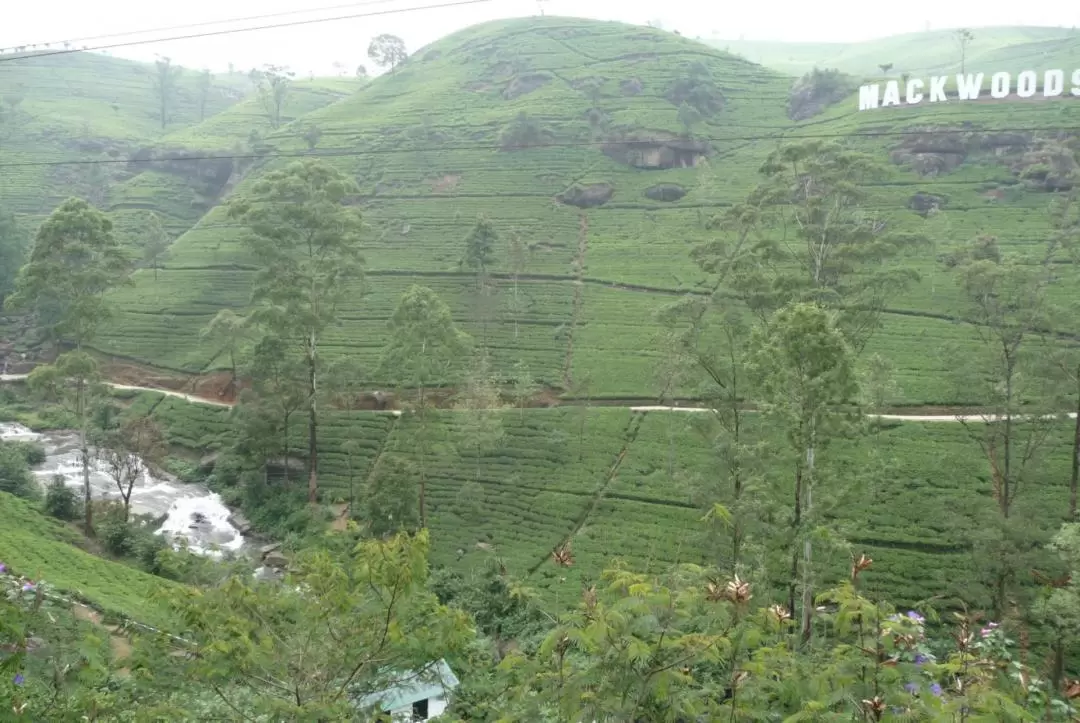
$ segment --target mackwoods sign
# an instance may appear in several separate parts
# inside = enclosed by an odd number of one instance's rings
[[[1080,69],[1073,70],[1066,89],[1066,71],[1057,69],[1044,71],[1041,79],[1035,71],[1024,71],[1016,75],[1006,72],[993,73],[990,77],[989,88],[984,89],[985,74],[956,74],[955,79],[955,89],[946,90],[946,85],[952,76],[943,75],[930,77],[928,82],[921,79],[910,79],[905,82],[891,80],[883,84],[877,83],[860,86],[859,93],[859,111],[884,107],[942,102],[953,100],[1005,99],[1013,95],[1020,98],[1031,98],[1037,95],[1044,98],[1064,96],[1080,97]]]

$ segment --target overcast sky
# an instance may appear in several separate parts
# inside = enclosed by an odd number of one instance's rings
[[[642,24],[653,19],[690,37],[711,35],[728,39],[836,42],[861,41],[894,34],[932,29],[1002,25],[1039,25],[1071,27],[1080,23],[1080,4],[1073,0],[1033,0],[1020,4],[912,0],[883,9],[863,0],[824,0],[821,4],[795,1],[764,3],[691,0],[545,0],[542,5],[547,15],[569,15]],[[359,62],[369,66],[365,52],[371,37],[386,32],[403,37],[411,51],[458,29],[492,19],[538,15],[538,0],[492,0],[469,6],[447,7],[203,38],[154,43],[110,50],[118,56],[151,61],[157,54],[169,56],[182,65],[224,70],[230,62],[243,70],[266,63],[288,65],[300,73],[330,73],[336,61],[353,70]],[[138,0],[47,0],[40,2],[8,3],[0,30],[0,48],[75,40],[81,47],[266,24],[445,4],[445,0],[307,0],[309,8],[337,8],[244,22],[92,40],[88,37],[294,11],[305,6],[304,0],[187,0],[170,4]]]

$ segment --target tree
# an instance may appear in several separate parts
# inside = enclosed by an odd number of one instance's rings
[[[679,122],[683,125],[687,138],[692,137],[692,131],[694,126],[702,121],[702,115],[698,110],[684,101],[679,107],[677,115]]]
[[[1010,522],[1017,494],[1024,483],[1032,480],[1037,457],[1054,424],[1047,402],[1048,396],[1040,369],[1047,352],[1040,330],[1048,327],[1049,310],[1046,297],[1056,246],[1056,238],[1047,246],[1042,258],[1030,259],[1002,254],[994,236],[979,236],[960,252],[956,281],[966,308],[964,314],[979,342],[979,350],[964,350],[956,366],[957,380],[966,397],[981,407],[981,424],[962,423],[984,455],[989,465],[991,491],[997,508],[1001,539],[988,543],[993,559],[992,584],[995,613],[1001,615],[1006,604],[1007,588],[1018,570],[1009,560],[1029,545],[1016,539],[1034,532],[1031,524]]]
[[[315,125],[311,125],[303,132],[303,137],[310,150],[314,151],[322,136],[322,132],[320,127]]]
[[[490,361],[485,350],[481,350],[476,356],[466,376],[464,387],[455,404],[455,410],[461,415],[457,425],[459,432],[459,449],[470,452],[475,462],[475,483],[480,485],[482,469],[481,457],[501,440],[504,434],[502,419],[503,405],[490,366]]]
[[[482,344],[487,345],[487,306],[486,301],[489,290],[488,268],[493,263],[495,246],[498,240],[498,233],[489,218],[485,215],[481,215],[465,240],[466,249],[458,267],[470,268],[475,274],[476,306],[478,320],[482,326]]]
[[[0,308],[6,297],[13,291],[18,271],[22,267],[26,254],[26,248],[25,237],[16,222],[14,216],[0,209]]]
[[[428,287],[412,285],[403,295],[387,324],[390,338],[383,350],[380,365],[381,374],[401,387],[408,386],[416,389],[420,426],[419,450],[420,454],[418,508],[422,527],[427,527],[426,506],[427,457],[431,453],[427,413],[428,401],[426,395],[428,388],[436,384],[450,382],[470,342],[468,336],[457,329],[448,306]]]
[[[178,66],[173,66],[170,58],[162,56],[155,61],[156,73],[153,78],[153,86],[157,97],[159,109],[159,117],[162,130],[166,127],[169,119],[173,101],[177,90],[177,85],[183,69]]]
[[[962,28],[955,31],[954,38],[959,48],[960,54],[961,75],[966,73],[966,55],[968,46],[974,39],[974,35],[968,28]]]
[[[840,405],[853,399],[858,392],[851,351],[840,329],[835,314],[815,304],[799,303],[781,308],[771,318],[767,326],[756,328],[751,336],[750,372],[762,403],[762,409],[784,432],[794,459],[794,504],[792,526],[797,536],[803,536],[801,637],[809,642],[813,610],[812,543],[805,527],[813,521],[812,496],[818,464],[818,454],[836,432]],[[795,590],[798,577],[798,555],[796,551],[793,556],[792,578],[789,584],[789,609],[795,614]]]
[[[206,118],[206,108],[213,80],[213,75],[209,69],[205,69],[196,77],[196,83],[197,97],[199,108],[199,117],[201,123]]]
[[[213,691],[243,719],[333,720],[372,719],[377,701],[374,695],[395,685],[429,679],[431,661],[462,653],[473,636],[466,613],[445,607],[425,588],[428,572],[429,533],[422,531],[415,535],[401,534],[384,541],[362,541],[351,554],[339,557],[324,549],[309,549],[294,560],[284,585],[267,585],[252,581],[249,576],[233,576],[222,584],[198,591],[181,588],[171,599],[184,628],[177,633],[189,642],[169,645],[186,653],[179,660],[181,676]],[[239,695],[246,688],[251,697]]]
[[[518,404],[521,420],[524,421],[524,411],[527,404],[537,392],[541,388],[536,383],[528,366],[524,360],[519,360],[515,366],[512,380],[514,397]]]
[[[147,214],[142,236],[143,262],[153,270],[155,283],[157,280],[157,272],[171,244],[171,240],[157,213],[151,211]]]
[[[865,184],[884,171],[872,158],[830,143],[811,141],[774,150],[760,169],[765,181],[730,216],[739,225],[751,225],[750,234],[740,233],[749,245],[739,256],[740,273],[731,278],[733,289],[761,319],[790,302],[806,301],[822,304],[839,312],[838,320],[852,349],[858,354],[877,328],[888,297],[916,280],[919,274],[908,268],[899,268],[890,262],[926,242],[923,236],[892,231],[884,221],[862,207],[866,199]],[[702,262],[716,266],[714,250],[708,246],[698,252]]]
[[[123,501],[123,518],[125,522],[129,519],[131,499],[136,483],[152,468],[161,464],[167,452],[167,446],[163,430],[157,422],[148,416],[137,416],[127,420],[117,429],[106,432],[98,447],[98,457],[102,461],[109,476],[117,487]]]
[[[365,79],[368,77],[368,73],[366,67],[361,64],[357,66],[355,72],[355,76],[361,79]]]
[[[515,232],[510,237],[508,255],[512,274],[513,292],[510,302],[510,309],[514,323],[514,339],[518,339],[519,329],[519,320],[524,309],[519,294],[519,279],[526,269],[530,254],[529,250],[523,242],[519,234]]]
[[[69,199],[53,212],[38,230],[29,260],[19,273],[15,292],[6,301],[8,308],[35,310],[39,319],[50,318],[49,331],[59,341],[70,340],[75,349],[58,357],[54,364],[36,368],[29,378],[31,388],[64,404],[75,415],[78,426],[84,488],[86,534],[92,534],[90,459],[88,436],[92,400],[97,396],[99,372],[96,362],[84,350],[100,326],[112,313],[104,295],[111,289],[126,282],[130,265],[112,233],[112,223],[104,214],[80,199]]]
[[[284,66],[265,64],[262,70],[253,69],[249,75],[256,88],[259,100],[265,114],[272,129],[278,129],[282,123],[284,109],[288,101],[295,73]]]
[[[885,63],[878,66],[881,71],[883,75],[887,75],[893,67],[893,63]]]
[[[238,379],[238,373],[236,357],[250,333],[250,321],[248,317],[238,314],[231,309],[226,308],[220,310],[210,322],[200,330],[200,338],[209,340],[217,346],[218,350],[215,356],[224,353],[228,355],[230,374],[230,382],[223,395],[236,392]]]
[[[404,41],[399,37],[389,34],[381,34],[372,40],[368,49],[368,56],[378,67],[390,67],[392,72],[407,59],[408,55]]]
[[[319,350],[324,332],[337,322],[340,304],[352,290],[349,285],[362,279],[363,260],[360,251],[361,214],[346,201],[359,190],[353,180],[333,167],[310,159],[267,174],[249,192],[231,204],[229,215],[248,226],[247,242],[254,256],[264,265],[253,281],[252,300],[255,305],[252,319],[298,347],[307,366],[308,420],[308,501],[316,503],[318,492],[318,406],[319,380],[323,365]]]

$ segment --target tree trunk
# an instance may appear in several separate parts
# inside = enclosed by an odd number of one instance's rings
[[[93,521],[92,500],[90,480],[90,457],[85,420],[80,423],[79,437],[84,493],[84,532],[88,537],[93,535]],[[80,387],[83,382],[79,381]]]
[[[427,436],[425,390],[425,386],[421,382],[420,389],[420,402],[421,436],[422,441],[421,446],[420,481],[419,488],[419,509],[421,529],[427,529],[426,506],[426,462],[428,441]]]
[[[311,333],[308,361],[308,378],[309,405],[308,409],[309,455],[308,503],[315,504],[318,498],[317,416],[315,340],[314,332]]]
[[[1075,521],[1077,517],[1078,493],[1078,483],[1080,483],[1080,367],[1077,368],[1077,376],[1076,419],[1075,421],[1070,484],[1069,518]]]
[[[795,537],[793,541],[791,577],[789,581],[788,598],[790,615],[794,616],[796,609],[796,593],[799,564],[798,546],[794,544],[797,539],[799,529],[801,525],[802,497],[803,471],[801,465],[796,465],[794,504],[793,529]]]
[[[811,639],[812,629],[813,604],[812,567],[812,543],[809,537],[804,540],[803,557],[803,565],[802,628],[801,635],[804,643],[809,643]],[[812,487],[815,459],[814,431],[811,431],[811,442],[806,451],[806,461],[807,473],[804,487],[805,495],[804,511],[809,515],[812,505]]]

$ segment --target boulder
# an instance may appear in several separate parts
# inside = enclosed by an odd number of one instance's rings
[[[207,473],[211,472],[215,467],[219,457],[219,452],[214,452],[201,457],[198,467],[200,472]]]
[[[280,542],[276,542],[260,547],[260,558],[264,558],[271,553],[279,550],[282,546]]]
[[[233,513],[227,518],[227,522],[239,531],[242,535],[246,535],[251,531],[252,526],[249,520],[240,513]]]
[[[688,193],[685,188],[677,184],[667,183],[662,183],[647,188],[644,192],[645,197],[655,201],[672,202],[679,200]]]
[[[581,208],[592,208],[600,206],[606,203],[613,197],[614,187],[608,183],[584,184],[586,185],[575,184],[555,197],[561,203]]]
[[[279,551],[275,550],[266,555],[263,561],[266,566],[277,569],[282,569],[286,567],[288,563],[288,560],[284,554]]]
[[[553,76],[545,72],[537,72],[535,73],[528,73],[516,76],[507,86],[503,92],[503,97],[508,100],[516,98],[532,92],[541,87],[552,80]]]
[[[938,195],[922,192],[918,192],[909,198],[908,208],[925,217],[932,212],[942,209],[947,204],[947,199]]]

